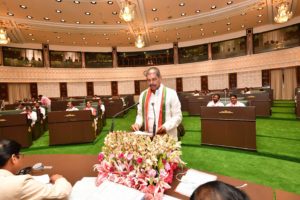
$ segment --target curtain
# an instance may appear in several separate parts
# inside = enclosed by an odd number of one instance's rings
[[[289,100],[294,99],[294,91],[297,86],[296,69],[296,67],[292,67],[294,68],[289,68],[281,69],[271,70],[271,87],[273,90],[273,96],[275,100],[279,100],[277,99],[284,100]]]
[[[284,80],[282,94],[282,99],[284,99],[289,100],[294,99],[294,93],[296,86],[297,88],[296,67],[292,67],[294,68],[287,68],[283,70]]]
[[[8,85],[9,103],[14,103],[15,101],[22,100],[25,98],[31,99],[30,84],[28,83],[9,83]]]
[[[283,82],[282,71],[281,69],[274,69],[276,70],[271,70],[271,89],[273,89],[273,96],[274,100],[281,99],[282,95],[282,86]]]

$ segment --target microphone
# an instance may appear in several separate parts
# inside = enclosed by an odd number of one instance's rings
[[[121,114],[134,107],[138,105],[140,103],[138,102],[130,106],[129,107],[122,110],[114,115],[113,114],[111,127],[110,129],[110,132],[113,132],[114,128],[114,119],[120,115]]]
[[[45,169],[51,169],[54,167],[50,166],[45,166],[41,163],[37,163],[32,166],[26,167],[21,169],[16,175],[22,175],[29,174],[33,171],[41,171]]]
[[[151,103],[153,109],[154,117],[153,130],[153,138],[155,136],[156,132],[156,116],[154,106],[154,102]]]
[[[32,170],[38,171],[46,169],[51,169],[54,167],[50,166],[46,166],[41,163],[37,163],[32,166]]]

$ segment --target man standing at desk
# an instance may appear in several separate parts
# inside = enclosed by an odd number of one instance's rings
[[[159,69],[155,67],[150,67],[145,73],[149,87],[149,88],[142,92],[140,96],[136,120],[132,127],[133,131],[138,131],[144,124],[145,131],[150,133],[157,134],[163,134],[167,133],[177,139],[177,128],[182,120],[181,105],[176,92],[172,89],[165,87],[161,82],[162,78]]]

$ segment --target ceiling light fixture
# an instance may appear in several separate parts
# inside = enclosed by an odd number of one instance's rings
[[[20,8],[25,9],[27,9],[27,6],[25,5],[20,5]]]
[[[277,10],[277,13],[275,17],[274,16],[274,21],[277,23],[284,23],[288,21],[293,15],[292,11],[289,10],[289,3],[287,2],[281,2],[280,4],[276,6]]]
[[[182,7],[183,6],[185,6],[185,4],[186,3],[182,2],[178,5]]]
[[[94,5],[98,2],[95,1],[91,1],[90,3]]]
[[[7,12],[7,15],[12,16],[14,16],[14,14],[10,12]]]
[[[211,8],[212,9],[216,9],[218,7],[216,5],[212,5]]]
[[[80,1],[76,0],[72,2],[76,3],[74,4],[80,4]]]
[[[196,10],[195,13],[200,13],[200,10]]]
[[[139,34],[136,39],[135,44],[136,47],[139,48],[143,48],[145,46],[145,42],[143,37],[142,34]]]
[[[89,12],[85,12],[85,15],[91,15],[91,13]]]
[[[7,34],[6,30],[1,28],[0,31],[0,45],[3,45],[4,43],[4,45],[9,43],[10,42],[10,38],[7,36]]]
[[[135,14],[135,4],[127,0],[126,0],[121,3],[121,8],[120,12],[119,17],[126,22],[130,22],[134,20]]]
[[[25,17],[29,18],[27,19],[32,19],[33,17],[29,15]]]
[[[155,11],[153,12],[157,11],[157,8],[152,8],[152,11]]]
[[[187,14],[185,13],[181,13],[181,16],[185,16]]]
[[[107,4],[112,5],[114,3],[111,1],[107,1]]]
[[[56,9],[56,13],[61,13],[63,11]]]

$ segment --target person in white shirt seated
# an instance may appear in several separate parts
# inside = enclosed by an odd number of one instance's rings
[[[95,117],[97,113],[96,114],[96,109],[92,107],[92,106],[91,102],[87,101],[86,104],[86,108],[85,106],[84,110],[90,110],[93,117],[94,116]]]
[[[39,102],[36,102],[35,105],[35,109],[36,113],[40,113],[41,115],[41,117],[44,121],[46,118],[46,111],[44,107],[41,107]]]
[[[207,105],[207,107],[223,107],[224,105],[220,100],[220,95],[218,94],[214,94],[212,97],[212,101],[210,101]]]
[[[64,178],[60,175],[56,174],[51,176],[50,179],[51,184],[45,184],[39,181],[35,180],[32,176],[28,174],[24,175],[16,175],[22,167],[23,156],[20,152],[21,146],[20,144],[12,140],[0,140],[0,200],[12,200],[17,199],[21,200],[38,199],[67,199],[71,191],[72,187],[70,183]]]
[[[245,107],[245,104],[241,103],[242,102],[237,101],[237,96],[233,94],[231,94],[230,97],[230,103],[227,104],[226,107]]]
[[[73,106],[72,102],[68,102],[67,104],[67,108],[66,111],[78,111],[79,109]]]
[[[37,115],[35,111],[32,111],[32,110],[31,106],[26,106],[26,107],[25,111],[20,114],[26,113],[27,114],[27,118],[30,122],[31,127],[33,127],[35,124],[37,120]]]

